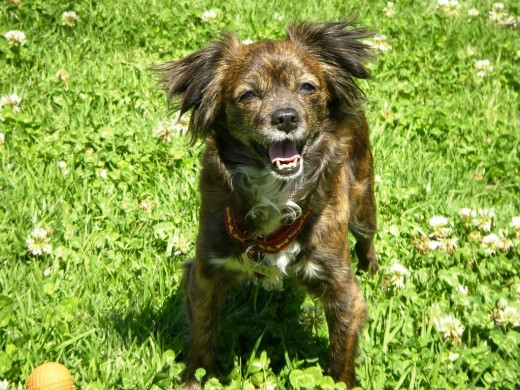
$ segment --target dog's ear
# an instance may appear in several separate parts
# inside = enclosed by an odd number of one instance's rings
[[[303,50],[315,56],[321,64],[330,88],[337,98],[352,106],[365,96],[353,79],[367,79],[371,77],[365,66],[366,62],[373,58],[369,45],[363,43],[362,39],[368,38],[373,35],[370,31],[362,28],[350,28],[354,23],[350,20],[344,20],[337,23],[316,23],[306,22],[292,25],[287,31],[287,39],[301,45]]]
[[[168,93],[168,103],[176,102],[175,109],[180,109],[180,116],[192,109],[189,128],[192,143],[207,136],[221,106],[222,101],[221,92],[223,73],[223,64],[226,58],[234,53],[241,43],[236,36],[230,34],[223,37],[218,41],[178,61],[174,61],[153,67],[152,69],[158,76],[159,85]]]

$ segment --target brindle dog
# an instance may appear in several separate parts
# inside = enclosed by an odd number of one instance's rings
[[[304,23],[291,25],[284,40],[266,40],[247,45],[231,34],[181,60],[156,67],[162,85],[170,99],[180,97],[180,114],[191,111],[189,131],[193,143],[200,139],[205,142],[200,182],[201,203],[195,262],[187,265],[184,277],[187,316],[192,333],[184,381],[186,388],[200,388],[194,377],[197,368],[202,367],[209,372],[214,368],[216,357],[216,341],[220,310],[227,290],[235,282],[248,276],[278,280],[287,274],[294,275],[324,306],[330,337],[330,355],[329,372],[334,379],[344,381],[350,389],[355,385],[354,361],[360,332],[366,320],[367,308],[352,266],[347,232],[352,231],[357,241],[355,248],[360,268],[375,273],[378,267],[373,241],[376,228],[376,212],[373,187],[373,164],[367,123],[362,108],[363,95],[355,80],[370,78],[364,63],[371,57],[369,47],[361,41],[370,36],[367,30],[353,27],[350,21],[336,23]],[[276,246],[274,250],[268,249],[267,241]]]

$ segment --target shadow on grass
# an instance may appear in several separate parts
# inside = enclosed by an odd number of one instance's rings
[[[122,339],[128,345],[134,344],[142,345],[152,338],[161,350],[160,353],[170,349],[177,354],[182,350],[188,335],[184,315],[184,303],[182,293],[179,288],[175,292],[164,301],[161,307],[153,306],[153,302],[141,302],[141,305],[136,305],[125,312],[115,313],[110,317],[111,324]]]
[[[281,292],[269,292],[251,282],[237,285],[228,293],[221,315],[218,343],[218,359],[217,374],[227,375],[234,368],[234,361],[238,359],[244,369],[259,338],[262,337],[256,356],[265,349],[270,359],[273,371],[278,372],[284,368],[289,360],[317,359],[322,367],[326,367],[328,352],[328,342],[326,338],[318,336],[316,328],[326,329],[324,317],[314,310],[307,311],[301,309],[306,296],[305,290],[290,280],[285,280],[285,290]],[[178,289],[159,309],[149,306],[132,308],[130,312],[123,314],[115,314],[112,318],[115,329],[127,344],[137,343],[141,345],[152,337],[163,352],[170,349],[176,352],[179,361],[183,361],[188,337],[188,330],[185,322],[182,291]]]
[[[328,354],[328,342],[326,338],[317,336],[312,327],[324,325],[325,321],[323,316],[315,317],[315,310],[307,311],[301,309],[306,296],[306,291],[293,281],[288,279],[284,280],[285,290],[281,292],[269,292],[251,283],[239,285],[229,293],[226,302],[222,311],[220,335],[218,347],[220,369],[227,373],[233,366],[233,360],[236,355],[241,358],[243,366],[249,359],[259,338],[262,337],[256,356],[265,349],[271,361],[271,367],[274,372],[279,372],[287,364],[287,360],[318,359],[322,367],[326,367],[326,361]]]

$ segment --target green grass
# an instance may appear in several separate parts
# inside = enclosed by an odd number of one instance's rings
[[[434,1],[396,1],[394,19],[384,16],[386,2],[347,1],[254,2],[236,1],[108,1],[54,2],[34,0],[14,6],[5,0],[0,6],[0,34],[19,29],[27,35],[24,47],[12,47],[0,38],[0,96],[15,94],[22,98],[19,113],[4,106],[0,123],[0,382],[9,381],[9,389],[21,389],[33,368],[46,361],[60,361],[71,370],[78,388],[105,389],[177,389],[183,366],[183,347],[186,335],[179,289],[183,262],[192,257],[198,209],[197,177],[201,147],[189,148],[178,134],[168,144],[153,134],[159,123],[167,118],[164,95],[156,89],[149,66],[183,56],[217,37],[221,30],[236,31],[243,39],[280,38],[290,20],[336,20],[354,12],[362,24],[386,36],[391,47],[370,66],[375,80],[362,84],[369,99],[366,106],[371,130],[376,172],[379,227],[376,243],[382,269],[377,277],[359,276],[369,306],[370,320],[362,336],[358,372],[361,387],[369,389],[427,389],[470,388],[515,389],[520,385],[520,319],[519,237],[510,224],[520,213],[519,31],[489,20],[492,1],[462,1],[458,17],[445,17]],[[285,292],[268,293],[249,284],[236,287],[225,304],[219,348],[220,369],[206,387],[259,388],[299,388],[308,387],[335,388],[320,368],[326,367],[327,334],[322,312],[298,287],[287,287]],[[510,241],[512,249],[487,255],[482,239],[490,233],[460,219],[459,209],[494,209],[491,231]],[[447,236],[458,239],[454,251],[424,250],[434,231],[428,224],[432,216],[446,216],[451,232]],[[29,253],[26,240],[36,227],[45,229],[52,252],[39,256]],[[438,318],[453,315],[465,329],[460,337],[442,337]],[[74,27],[62,27],[61,13],[73,9],[80,18]],[[476,61],[487,58],[495,69],[485,77],[477,77]],[[400,289],[394,287],[396,261],[408,270]],[[209,8],[219,11],[217,20],[204,24],[200,15]],[[504,8],[511,16],[520,14],[518,2],[507,1]],[[59,81],[55,74],[62,68],[69,74],[69,82]],[[469,7],[481,12],[474,20],[468,16]],[[510,321],[501,321],[505,312],[512,316]],[[467,295],[459,293],[460,286],[467,287]],[[67,174],[57,164],[65,161]]]

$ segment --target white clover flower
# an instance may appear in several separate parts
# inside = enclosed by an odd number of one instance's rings
[[[504,237],[504,233],[501,231],[499,231],[500,240],[499,245],[499,250],[502,252],[508,252],[513,249],[513,242],[509,239],[506,237]]]
[[[435,229],[445,227],[449,223],[446,217],[442,216],[433,216],[429,221],[430,228],[431,227]]]
[[[73,27],[78,20],[78,17],[75,11],[67,11],[62,14],[62,25],[68,27]]]
[[[449,315],[442,317],[435,317],[433,320],[435,326],[437,330],[444,338],[449,340],[456,344],[460,344],[462,335],[464,331],[464,327],[458,319],[451,315]]]
[[[430,235],[430,237],[441,241],[449,237],[451,233],[452,229],[446,225],[449,225],[449,222],[447,218],[443,216],[433,216],[429,221],[429,225],[433,231]]]
[[[401,289],[405,287],[404,278],[410,275],[410,273],[406,267],[397,262],[396,262],[388,269],[389,279],[389,284],[396,289]]]
[[[473,8],[472,8],[468,10],[468,16],[472,18],[475,18],[479,16],[479,11],[477,9]]]
[[[283,15],[279,14],[281,13],[276,12],[273,16],[274,19],[278,21],[282,21],[284,19]]]
[[[26,240],[27,248],[28,252],[34,255],[41,256],[39,255],[48,254],[52,252],[52,246],[50,243],[50,237],[47,237],[48,233],[45,229],[41,228],[35,228]]]
[[[453,253],[456,246],[457,246],[458,238],[451,238],[443,236],[439,236],[437,239],[431,240],[427,237],[425,242],[428,250],[433,251],[439,250],[445,252],[449,254]]]
[[[491,64],[489,60],[485,59],[483,60],[478,60],[476,63],[477,76],[482,78],[487,76],[492,72],[494,68]]]
[[[465,297],[467,297],[469,292],[469,289],[461,284],[460,284],[455,288],[455,292],[459,295]]]
[[[483,237],[481,243],[482,247],[487,255],[492,255],[498,252],[505,252],[509,251],[512,247],[512,242],[508,239],[504,237],[498,235],[494,233],[490,233],[490,234]]]
[[[514,216],[511,221],[510,226],[512,228],[515,235],[516,237],[520,236],[520,216]]]
[[[175,234],[171,238],[169,244],[173,246],[174,250],[173,254],[177,256],[183,254],[187,254],[190,250],[191,245],[189,240],[185,237],[183,235]]]
[[[461,295],[463,296],[467,296],[469,291],[468,288],[468,287],[462,285],[458,285],[456,289],[456,292]]]
[[[445,252],[452,254],[457,245],[458,239],[459,238],[444,238],[442,241],[442,247],[441,249]]]
[[[520,314],[516,308],[509,306],[503,307],[505,308],[500,308],[494,313],[495,321],[497,325],[505,327],[509,325],[510,326],[516,327],[520,326]]]
[[[478,209],[478,211],[475,217],[472,222],[478,228],[483,231],[488,232],[490,231],[493,224],[493,221],[495,217],[495,213],[494,209]]]
[[[422,254],[428,252],[428,251],[432,251],[436,249],[434,246],[430,247],[430,242],[431,242],[428,236],[424,235],[423,235],[419,237],[415,237],[413,240],[413,244],[415,248],[418,252]]]
[[[98,174],[99,177],[105,181],[107,180],[108,176],[107,170],[106,169],[102,169]]]
[[[63,175],[67,175],[69,172],[67,168],[67,163],[64,161],[59,161],[57,164],[58,167]]]
[[[463,208],[459,211],[459,215],[464,222],[469,222],[471,219],[476,217],[476,212],[468,208]]]
[[[383,109],[381,111],[381,115],[386,118],[388,118],[389,117],[391,113],[391,109],[389,107],[389,102],[387,101],[385,101],[383,105]],[[375,45],[371,44],[370,46],[372,47]]]
[[[146,212],[148,213],[152,211],[153,207],[153,205],[150,199],[148,198],[145,199],[139,203],[139,206],[138,206],[141,211]]]
[[[161,139],[167,143],[171,142],[174,134],[182,134],[187,132],[187,128],[183,123],[178,120],[164,120],[160,122],[155,130],[155,136]]]
[[[24,33],[21,31],[16,30],[12,30],[4,34],[4,37],[9,45],[12,46],[21,46],[25,45],[26,41],[26,37]]]
[[[442,247],[442,243],[439,241],[433,240],[429,240],[428,244],[427,244],[429,249],[432,251],[434,251]]]
[[[387,2],[387,4],[385,8],[382,10],[385,12],[385,16],[389,18],[393,18],[395,15],[395,6],[394,2]]]
[[[50,276],[51,275],[53,271],[52,267],[50,267],[48,268],[43,271],[43,276],[46,277]]]
[[[163,140],[163,141],[168,143],[172,141],[172,136],[174,133],[174,123],[171,121],[166,121],[166,120],[160,122],[155,130],[155,136]]]
[[[242,44],[247,45],[249,45],[253,43],[253,40],[251,38],[247,38],[243,40],[242,39]]]
[[[494,10],[489,11],[489,19],[494,22],[496,23],[500,23],[503,20],[507,14],[502,13],[504,12],[499,11],[492,9]]]
[[[505,12],[505,8],[503,3],[494,3],[491,11],[489,11],[489,17],[491,21],[498,23],[502,22],[507,16],[507,12]]]
[[[204,11],[201,16],[202,21],[208,23],[213,21],[217,19],[218,15],[217,11],[213,10],[206,10],[208,11]]]
[[[18,112],[20,111],[20,107],[19,106],[21,102],[21,98],[16,94],[12,94],[8,95],[3,95],[0,99],[0,110],[4,107],[10,107],[14,112]]]
[[[500,298],[496,306],[500,309],[504,309],[508,307],[509,305],[508,301],[506,299],[502,298]]]
[[[505,26],[509,26],[515,28],[519,28],[520,26],[520,16],[511,16],[499,22],[501,25]],[[518,50],[517,53],[518,55]]]
[[[438,0],[437,4],[437,8],[447,17],[453,17],[458,15],[460,6],[459,2],[456,0]]]
[[[0,390],[7,390],[9,385],[9,382],[8,381],[4,379],[5,380],[0,381]]]
[[[489,255],[495,254],[498,251],[499,243],[500,238],[494,233],[490,233],[492,234],[487,235],[482,238],[482,246],[485,250],[485,253]]]
[[[384,35],[375,35],[373,39],[374,41],[373,45],[370,46],[374,47],[377,50],[384,52],[391,50],[391,46],[387,41],[387,37]]]
[[[69,81],[69,74],[65,71],[66,70],[62,68],[58,70],[55,76],[58,80],[63,82],[66,83]]]
[[[460,356],[460,354],[452,352],[450,352],[448,356],[448,360],[452,362],[456,361]]]

